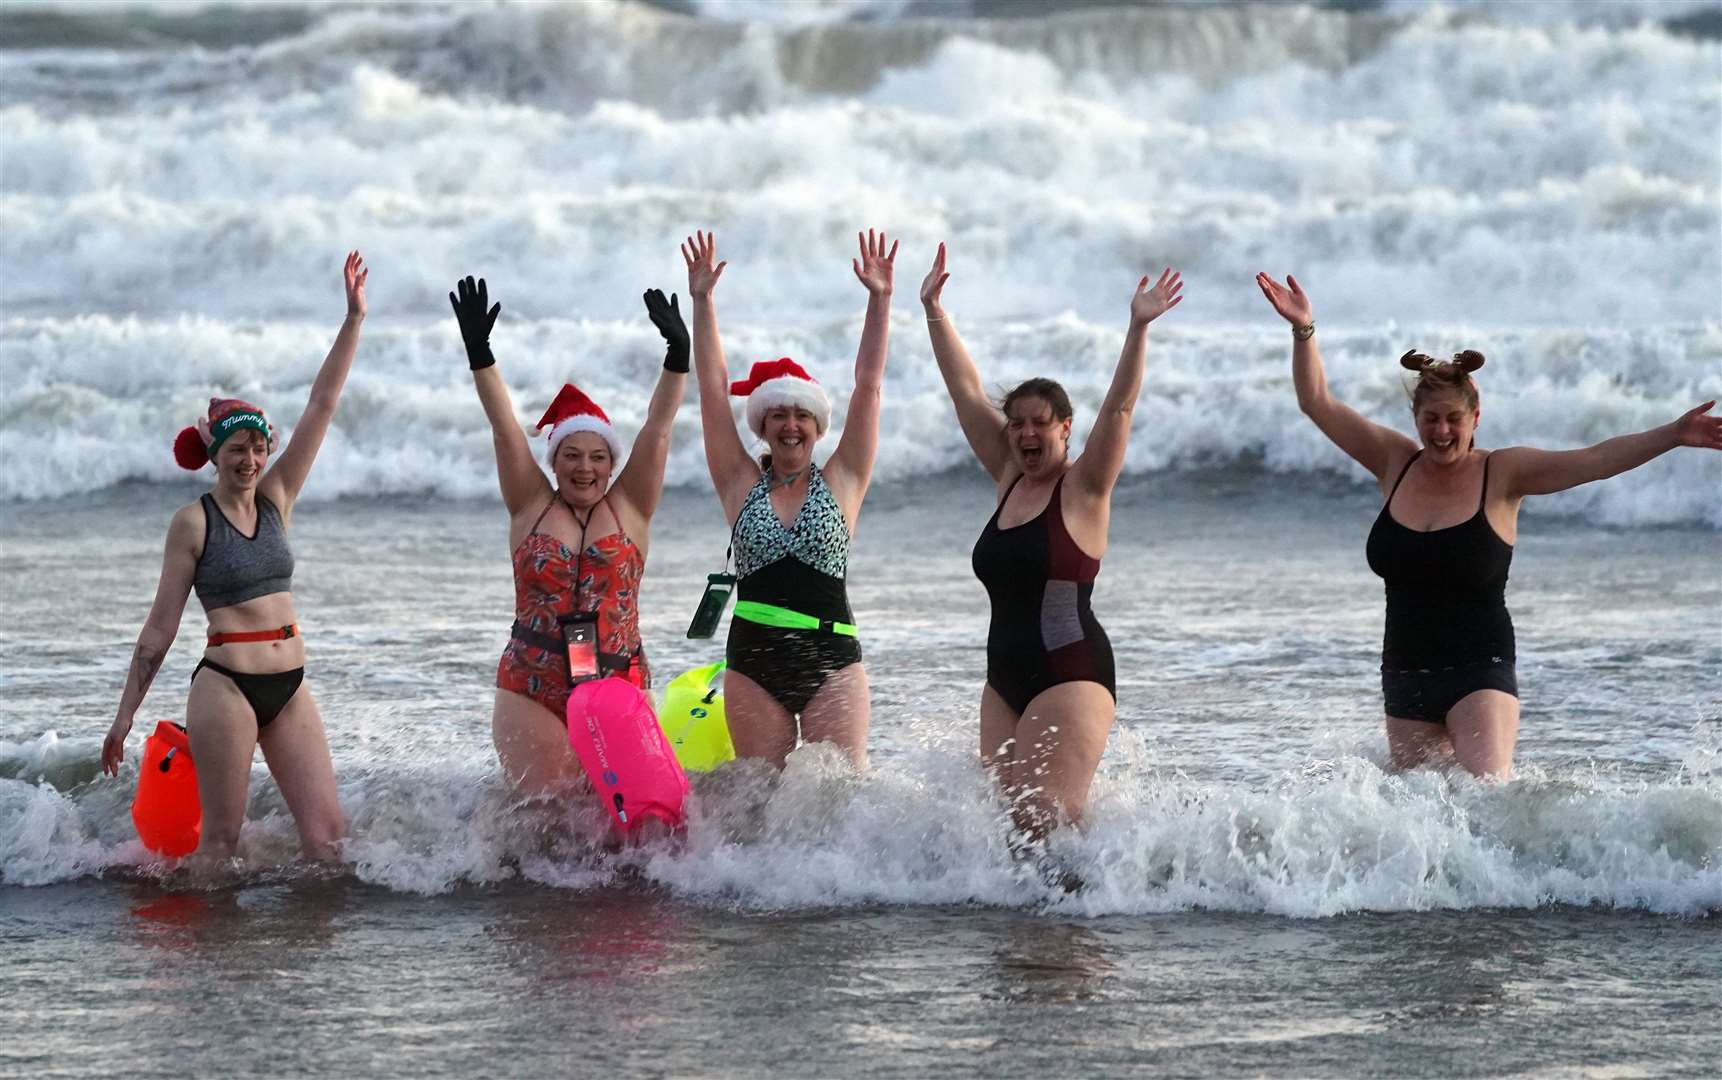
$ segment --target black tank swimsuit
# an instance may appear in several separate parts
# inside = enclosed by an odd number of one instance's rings
[[[1007,491],[973,548],[972,567],[990,596],[991,614],[987,645],[987,681],[1019,717],[1038,694],[1052,686],[1075,681],[1099,682],[1116,699],[1114,659],[1108,638],[1091,611],[1090,596],[1101,562],[1084,554],[1067,530],[1061,510],[1062,476],[1055,486],[1045,509],[1036,518],[1005,530],[998,527],[999,516],[1020,476]]]
[[[1421,450],[1406,464],[1371,529],[1366,546],[1368,565],[1385,583],[1386,615],[1381,674],[1387,716],[1443,724],[1450,708],[1476,690],[1494,689],[1517,697],[1514,629],[1503,598],[1514,547],[1500,538],[1485,516],[1489,461],[1485,458],[1478,509],[1470,519],[1451,527],[1425,532],[1408,529],[1391,516],[1392,499]]]

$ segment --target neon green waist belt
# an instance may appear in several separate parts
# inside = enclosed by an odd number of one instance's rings
[[[735,617],[762,625],[786,629],[822,630],[843,636],[858,637],[858,630],[854,624],[824,620],[785,608],[753,601],[737,601],[734,611]]]

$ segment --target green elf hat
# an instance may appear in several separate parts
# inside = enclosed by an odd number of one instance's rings
[[[187,470],[195,471],[208,464],[221,445],[232,435],[243,430],[254,430],[262,433],[268,442],[270,452],[274,450],[275,442],[271,428],[261,408],[239,399],[210,398],[207,418],[200,419],[196,426],[181,429],[174,443],[174,452],[177,463]]]

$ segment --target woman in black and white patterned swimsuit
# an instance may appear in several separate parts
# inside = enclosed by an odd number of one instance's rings
[[[747,379],[730,386],[711,294],[726,264],[716,261],[714,237],[701,232],[683,244],[694,314],[693,343],[708,467],[733,532],[738,578],[738,598],[727,647],[726,713],[737,756],[768,759],[780,767],[800,739],[837,743],[858,767],[865,765],[870,712],[868,685],[846,592],[847,550],[875,459],[896,245],[869,231],[852,268],[870,294],[843,434],[823,470],[812,462],[812,446],[829,427],[831,406],[822,388],[789,358],[754,364]],[[760,463],[745,449],[729,411],[729,395],[746,395],[748,426],[769,448]]]

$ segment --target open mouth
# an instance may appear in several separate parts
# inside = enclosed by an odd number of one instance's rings
[[[1026,466],[1031,468],[1040,465],[1044,451],[1040,446],[1019,445],[1019,451]]]

